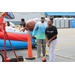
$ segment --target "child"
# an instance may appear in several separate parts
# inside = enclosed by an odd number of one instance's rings
[[[9,21],[7,21],[6,30],[7,31],[15,31],[15,28],[12,28],[11,23],[10,25]]]
[[[19,24],[23,26],[23,27],[21,31],[23,31],[24,32],[26,28],[25,26],[26,26],[25,20],[23,19],[21,19],[21,24]]]
[[[57,33],[58,35],[57,28],[54,26],[52,26],[53,22],[54,21],[50,20],[48,22],[48,26],[45,30],[46,40],[47,46],[49,46],[50,56],[50,62],[54,62],[55,61],[54,54],[55,46],[57,42]],[[49,45],[49,43],[50,43],[50,44]],[[51,45],[51,46],[50,47],[50,45]]]

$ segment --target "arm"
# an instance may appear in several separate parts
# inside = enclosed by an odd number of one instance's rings
[[[57,37],[57,34],[55,35],[51,38],[52,40]]]
[[[33,37],[35,34],[36,29],[37,31],[38,25],[39,24],[36,24],[33,31]]]
[[[46,38],[46,43],[48,43],[48,36],[46,35],[45,34]]]
[[[50,42],[55,38],[57,37],[57,34],[53,36],[49,41]]]
[[[48,48],[50,46],[48,42],[48,38],[47,29],[45,29],[45,31],[46,41]]]
[[[46,35],[46,41],[48,48],[50,46],[48,42],[48,35]]]
[[[55,28],[54,33],[55,35],[49,40],[50,42],[55,38],[56,38],[58,33],[57,28]]]
[[[35,37],[35,31],[36,31],[38,27],[37,24],[36,24],[34,28],[32,36],[34,40]]]
[[[46,43],[48,43],[48,38],[47,29],[46,27],[45,31]]]

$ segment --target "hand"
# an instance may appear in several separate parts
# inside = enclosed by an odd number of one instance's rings
[[[50,39],[49,41],[51,44],[52,39]]]
[[[23,33],[25,30],[26,29],[23,29]]]
[[[33,35],[32,37],[34,40],[35,35]]]
[[[48,48],[50,45],[48,42],[47,44]]]
[[[20,30],[24,32],[25,30],[25,28],[23,28]]]

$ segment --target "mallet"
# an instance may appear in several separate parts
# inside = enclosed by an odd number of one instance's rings
[[[46,62],[46,58],[45,60],[47,52],[49,47],[47,46],[46,52],[45,55],[41,60],[42,62]]]

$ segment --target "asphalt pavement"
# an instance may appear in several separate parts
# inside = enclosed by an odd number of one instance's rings
[[[62,29],[58,29],[58,34],[57,38],[58,36],[57,41],[58,39],[57,44],[55,50],[55,62],[75,62],[75,28],[66,28]],[[41,57],[39,58],[37,58],[37,48],[38,47],[32,49],[33,58],[34,57],[36,58],[33,60],[27,60],[24,58],[28,57],[28,49],[23,49],[15,50],[15,51],[18,57],[19,56],[23,56],[24,60],[24,62],[42,62],[41,59],[43,57],[41,52]],[[7,56],[10,58],[15,58],[15,56],[13,52],[13,50],[9,50],[8,52],[7,50]],[[48,63],[50,59],[50,58],[48,57],[50,56],[46,57],[47,61]],[[48,54],[49,56],[49,51]]]

